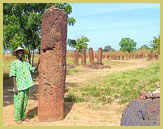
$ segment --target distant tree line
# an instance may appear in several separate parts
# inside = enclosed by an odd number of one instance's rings
[[[124,38],[122,38],[120,42],[119,41],[120,49],[118,50],[125,52],[129,52],[129,53],[133,51],[137,50],[136,47],[137,43],[132,39],[128,37]],[[143,45],[139,48],[137,49],[140,50],[147,49],[152,51],[156,51],[159,55],[160,53],[160,35],[156,36],[154,36],[152,41],[150,42],[150,46],[144,45]],[[111,45],[106,45],[103,49],[104,52],[114,51],[116,50],[112,48]]]

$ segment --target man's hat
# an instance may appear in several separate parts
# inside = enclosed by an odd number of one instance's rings
[[[14,53],[12,54],[16,55],[17,51],[22,50],[20,51],[24,51],[24,54],[27,54],[27,50],[23,49],[25,48],[19,47],[14,51]]]

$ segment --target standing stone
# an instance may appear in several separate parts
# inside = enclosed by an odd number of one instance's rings
[[[131,60],[131,55],[129,55],[129,60]]]
[[[141,51],[140,56],[141,59],[144,58],[144,55]]]
[[[155,54],[155,60],[158,60],[159,58],[159,56],[156,52]]]
[[[86,50],[84,49],[82,49],[81,54],[82,54],[81,59],[81,61],[82,65],[86,65]]]
[[[122,56],[122,60],[124,60],[124,56]]]
[[[39,77],[39,87],[38,108],[38,117],[39,121],[53,121],[60,120],[64,118],[64,91],[65,87],[66,71],[66,49],[67,27],[67,16],[64,10],[58,9],[52,6],[48,10],[44,12],[42,19],[41,48],[40,64]]]
[[[107,55],[107,59],[110,60],[110,55]]]
[[[102,64],[102,48],[98,48],[97,63],[99,64]]]
[[[119,61],[121,59],[119,54],[118,59]]]
[[[79,57],[79,50],[77,48],[74,52],[74,65],[78,65]]]
[[[153,55],[154,54],[150,53],[148,55],[148,60],[153,60]]]
[[[93,48],[89,48],[89,61],[91,65],[94,64],[94,55]]]

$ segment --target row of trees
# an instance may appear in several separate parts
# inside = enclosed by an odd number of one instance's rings
[[[79,49],[77,50],[81,51],[81,49],[86,49],[86,50],[88,49],[88,45],[89,39],[86,37],[82,36],[82,37],[77,39],[77,40],[68,39],[68,45],[72,47],[72,48]],[[136,46],[137,44],[133,39],[127,38],[122,38],[119,44],[120,46],[120,50],[126,52],[124,51],[128,52],[132,52],[132,51],[136,50]],[[152,51],[158,51],[156,52],[160,54],[160,35],[157,36],[159,37],[155,36],[154,37],[153,41],[152,39],[150,46],[152,47],[146,46],[148,45],[143,45],[139,48],[137,49],[150,49]],[[115,49],[113,49],[110,45],[106,45],[103,49],[104,52],[113,51],[115,51]]]
[[[119,44],[120,46],[120,50],[122,51],[131,52],[135,50],[136,50],[136,44],[137,44],[133,39],[127,38],[122,38]],[[150,49],[152,51],[156,51],[159,55],[160,53],[160,35],[156,36],[154,36],[154,38],[150,43],[150,47],[146,45],[143,45],[139,48],[137,49]],[[113,49],[110,45],[106,45],[108,46],[105,46],[103,50],[104,52],[109,51],[115,51],[115,49]]]

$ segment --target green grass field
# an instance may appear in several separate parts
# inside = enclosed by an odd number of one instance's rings
[[[124,72],[114,73],[107,76],[101,79],[102,78],[97,79],[89,80],[89,82],[84,86],[76,90],[68,95],[67,98],[69,100],[74,100],[74,99],[78,102],[84,102],[82,101],[97,103],[103,103],[103,104],[115,102],[115,101],[120,104],[128,102],[138,97],[139,90],[143,90],[149,92],[154,91],[156,88],[156,83],[160,81],[160,65],[159,63],[155,63],[150,66],[145,68],[141,68],[134,70],[129,70]],[[81,92],[80,93],[80,94],[77,93]]]

